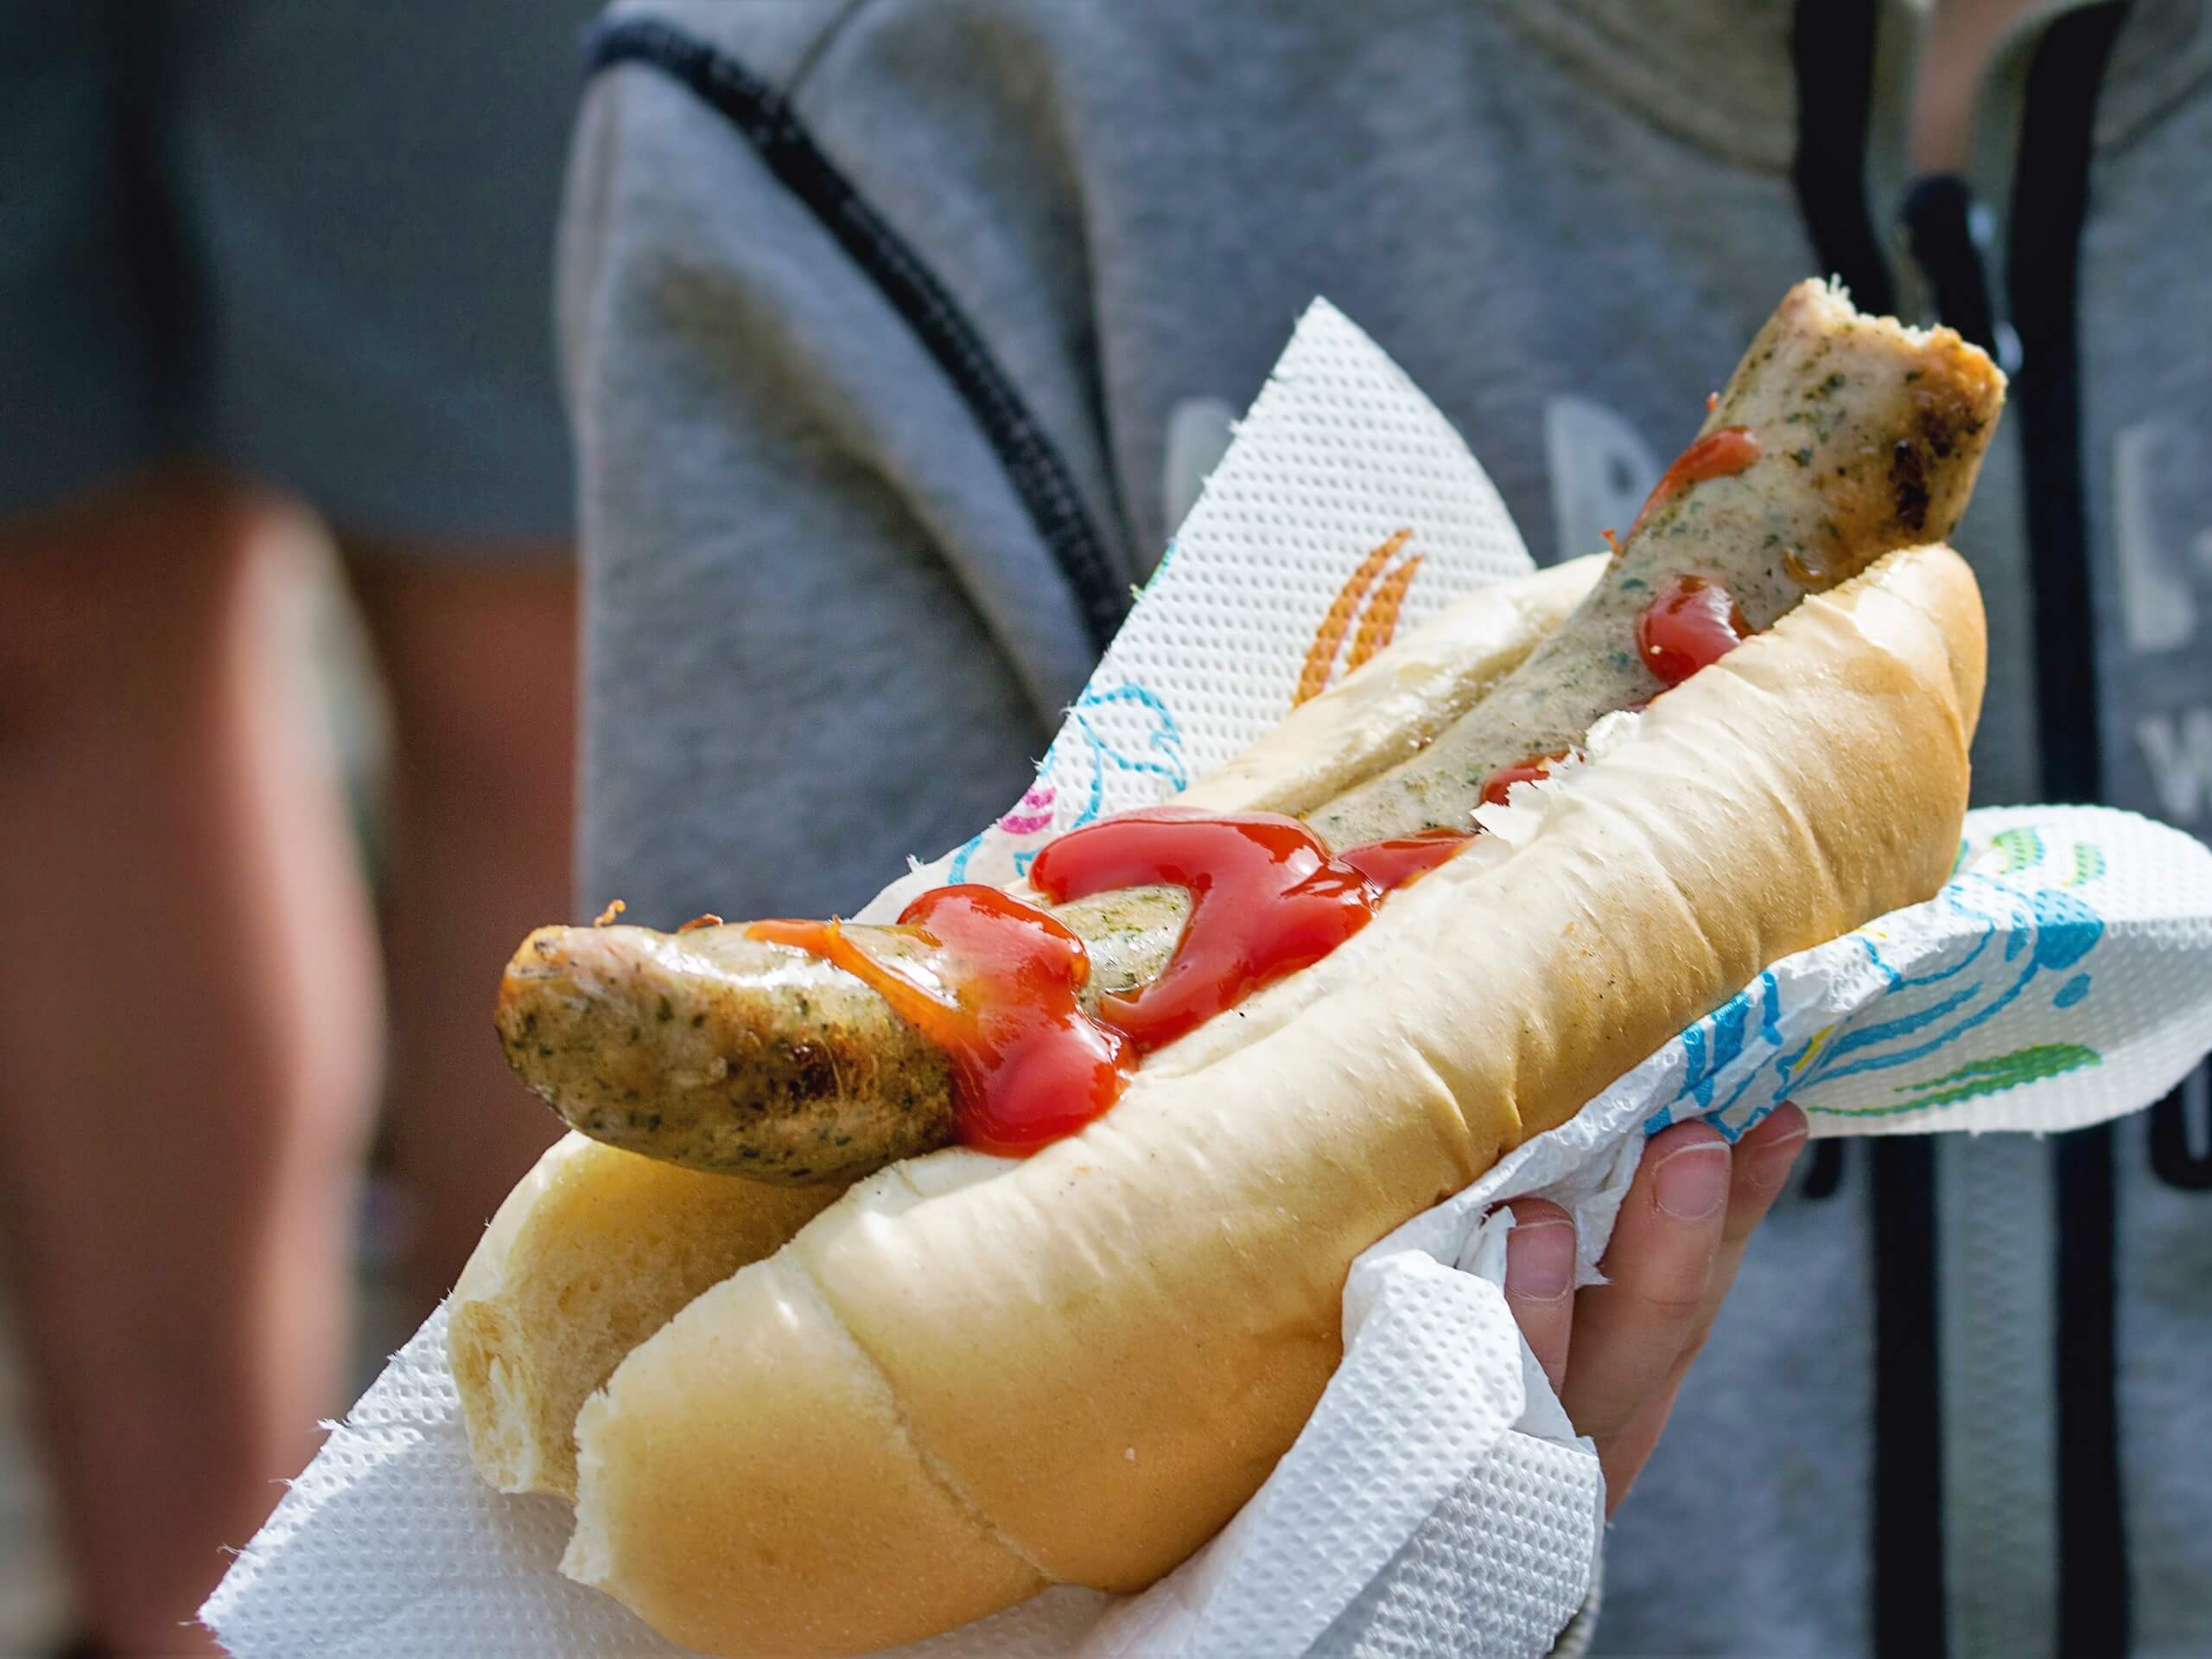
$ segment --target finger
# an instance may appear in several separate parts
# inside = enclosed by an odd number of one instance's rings
[[[1507,1237],[1504,1294],[1510,1311],[1555,1394],[1562,1390],[1574,1314],[1576,1236],[1571,1219],[1562,1208],[1545,1200],[1523,1198],[1510,1205],[1516,1224]]]
[[[1703,1324],[1708,1326],[1731,1287],[1753,1233],[1783,1189],[1808,1141],[1808,1124],[1802,1109],[1786,1101],[1737,1141],[1732,1160],[1732,1184],[1721,1241],[1709,1286]]]
[[[1702,1123],[1685,1123],[1664,1130],[1648,1143],[1602,1263],[1610,1283],[1584,1290],[1578,1299],[1571,1365],[1563,1401],[1578,1430],[1604,1444],[1618,1434],[1660,1386],[1698,1327],[1723,1234],[1732,1179],[1730,1148],[1716,1130]]]
[[[1696,1354],[1694,1347],[1680,1356],[1658,1389],[1639,1407],[1619,1433],[1600,1445],[1599,1458],[1605,1480],[1608,1517],[1616,1511],[1649,1459],[1665,1427]]]
[[[1754,1231],[1786,1183],[1807,1139],[1808,1125],[1802,1110],[1786,1102],[1737,1141],[1732,1159],[1731,1187],[1720,1243],[1710,1273],[1705,1301],[1688,1342],[1658,1389],[1638,1408],[1600,1455],[1605,1474],[1609,1515],[1624,1497],[1658,1441],[1683,1382],[1705,1342],[1739,1268]]]
[[[1709,1276],[1706,1297],[1687,1347],[1693,1353],[1703,1344],[1736,1277],[1753,1234],[1784,1185],[1808,1138],[1808,1123],[1801,1109],[1785,1102],[1737,1141],[1732,1159],[1731,1184],[1719,1246]]]

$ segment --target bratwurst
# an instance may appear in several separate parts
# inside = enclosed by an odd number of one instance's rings
[[[1405,760],[1377,755],[1325,799],[1281,801],[1334,849],[1437,828],[1465,830],[1484,797],[1573,751],[1605,714],[1642,707],[1696,665],[1695,635],[1726,631],[1719,648],[1771,624],[1805,595],[1834,588],[1896,549],[1945,539],[1962,512],[2004,395],[2004,378],[1986,357],[1947,328],[1920,332],[1858,314],[1839,291],[1812,282],[1791,289],[1713,404],[1697,440],[1669,471],[1611,555],[1529,578],[1530,602],[1566,614],[1526,657],[1468,658],[1464,710]],[[806,951],[750,938],[742,925],[709,925],[671,936],[634,927],[543,928],[524,943],[502,982],[497,1024],[512,1066],[571,1126],[606,1143],[694,1167],[786,1183],[842,1181],[954,1140],[953,1079],[947,1057],[860,978]],[[1051,909],[1090,951],[1085,1005],[1152,982],[1173,952],[1190,909],[1180,887],[1147,887],[1102,894]],[[844,937],[869,957],[927,979],[935,947],[909,930],[851,926]]]

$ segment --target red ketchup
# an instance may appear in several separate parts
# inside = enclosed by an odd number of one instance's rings
[[[1668,468],[1648,497],[1628,535],[1632,539],[1648,517],[1664,501],[1697,482],[1739,474],[1750,467],[1761,453],[1758,441],[1745,426],[1729,426],[1697,439]]]
[[[1338,861],[1357,870],[1383,893],[1410,883],[1453,856],[1471,839],[1471,833],[1441,828],[1432,828],[1406,837],[1384,840],[1355,846],[1337,855]]]
[[[1163,884],[1183,887],[1192,899],[1189,918],[1166,966],[1148,984],[1101,998],[1095,1018],[1077,1003],[1090,967],[1083,941],[1052,918],[993,888],[962,885],[919,896],[899,918],[930,948],[921,966],[932,985],[862,950],[834,924],[773,921],[753,925],[750,936],[804,948],[856,974],[951,1057],[960,1139],[994,1153],[1022,1154],[1074,1132],[1106,1110],[1120,1095],[1138,1056],[1234,1007],[1263,985],[1319,960],[1368,924],[1384,894],[1440,866],[1472,839],[1471,834],[1444,830],[1351,848],[1336,855],[1301,822],[1270,813],[1215,817],[1169,805],[1122,815],[1071,832],[1039,852],[1028,876],[1053,904],[1127,887]]]
[[[1520,762],[1497,769],[1485,779],[1478,798],[1485,804],[1502,805],[1508,804],[1510,788],[1516,784],[1531,782],[1548,778],[1550,765],[1564,758],[1564,751],[1547,754],[1533,755]]]
[[[933,984],[863,950],[835,922],[764,921],[747,928],[749,937],[798,946],[848,969],[885,996],[899,1015],[944,1050],[950,1061],[963,1141],[991,1152],[1020,1153],[1079,1129],[1117,1099],[1137,1054],[1122,1033],[1086,1016],[1076,1000],[1090,971],[1087,950],[1080,938],[1050,916],[990,887],[967,884],[926,891],[902,911],[899,922],[931,949],[919,966]]]
[[[1636,630],[1639,658],[1656,677],[1670,689],[1736,647],[1750,631],[1739,609],[1724,587],[1691,574],[1673,578],[1637,617]]]

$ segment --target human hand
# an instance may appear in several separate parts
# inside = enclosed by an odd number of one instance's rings
[[[1518,1198],[1510,1205],[1517,1223],[1508,1238],[1505,1293],[1510,1309],[1577,1429],[1595,1441],[1605,1478],[1608,1512],[1618,1507],[1655,1446],[1681,1384],[1735,1276],[1751,1235],[1783,1186],[1807,1138],[1807,1122],[1802,1109],[1784,1103],[1732,1147],[1715,1128],[1700,1122],[1674,1125],[1649,1139],[1600,1265],[1611,1282],[1574,1291],[1575,1234],[1567,1212],[1547,1200]]]

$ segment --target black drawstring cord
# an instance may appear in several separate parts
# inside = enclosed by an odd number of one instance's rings
[[[2153,1109],[2148,1132],[2149,1158],[2155,1176],[2170,1186],[2190,1192],[2212,1191],[2212,1065],[2202,1066]]]
[[[2070,12],[2047,28],[2029,73],[2010,226],[2008,300],[2022,354],[2012,394],[2023,441],[2044,791],[2051,799],[2096,800],[2101,778],[2085,496],[2078,332],[2078,273],[2097,100],[2125,6],[2107,3]],[[2113,1135],[2109,1126],[2072,1133],[2056,1141],[2057,1464],[2059,1651],[2121,1655],[2130,1644],[2131,1614],[2116,1394]]]
[[[1946,1649],[1942,1458],[1934,1152],[1925,1137],[1885,1137],[1866,1143],[1874,1300],[1873,1442],[1870,1499],[1873,1651],[1942,1659]],[[1897,289],[1866,199],[1866,163],[1879,7],[1870,0],[1799,0],[1792,43],[1800,127],[1791,175],[1808,234],[1822,270],[1844,280],[1859,307],[1881,313],[1896,310]]]
[[[617,17],[595,28],[588,40],[587,68],[594,74],[625,65],[643,65],[666,75],[729,122],[783,186],[813,214],[909,326],[969,409],[1076,601],[1092,646],[1102,653],[1130,607],[1127,573],[1089,517],[1068,462],[945,284],[820,149],[782,95],[735,60],[673,27],[650,17]]]
[[[1914,263],[1931,292],[1935,314],[1968,340],[1994,355],[1997,348],[1993,300],[1973,221],[1974,203],[1966,181],[1952,175],[1934,175],[1917,180],[1909,190],[1901,213]]]

